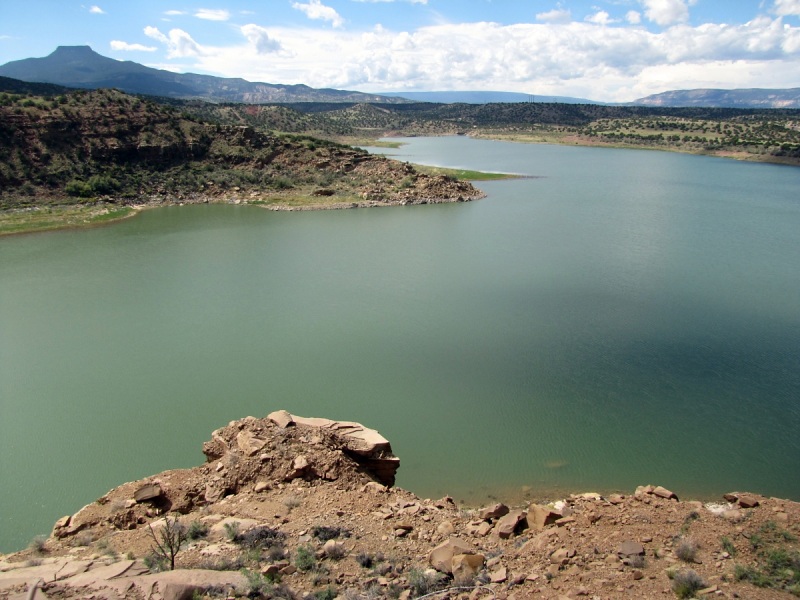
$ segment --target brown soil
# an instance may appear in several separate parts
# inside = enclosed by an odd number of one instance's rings
[[[421,499],[408,491],[379,484],[370,459],[391,460],[390,450],[368,456],[353,451],[336,431],[299,424],[281,428],[273,420],[248,417],[216,431],[204,447],[209,462],[191,469],[167,471],[141,481],[123,484],[58,524],[43,547],[0,557],[0,599],[11,598],[28,590],[43,566],[65,560],[109,563],[150,555],[166,517],[186,524],[203,523],[210,529],[206,536],[183,545],[175,564],[188,582],[197,568],[276,573],[281,587],[265,586],[265,597],[330,593],[349,598],[410,597],[435,590],[435,579],[445,589],[438,597],[555,598],[675,598],[669,573],[691,569],[703,578],[708,597],[764,599],[793,597],[787,591],[758,587],[734,578],[735,565],[761,567],[765,552],[774,547],[797,553],[800,530],[800,503],[750,494],[731,494],[717,506],[675,499],[665,488],[642,487],[628,496],[572,495],[554,506],[524,505],[516,527],[478,510],[458,506],[450,499]],[[428,559],[431,549],[453,537],[467,543],[480,558],[475,573],[435,574]],[[78,587],[68,579],[45,580],[44,593],[55,598],[144,598],[141,588],[131,584],[125,593],[105,591],[103,581]],[[277,532],[272,548],[248,549],[241,535],[264,525]],[[299,547],[310,548],[316,565],[308,570],[296,570]],[[643,557],[622,547],[624,541],[642,544]],[[201,593],[213,596],[232,592],[201,585]],[[241,580],[232,594],[242,596],[248,592],[241,576],[232,573]],[[325,534],[339,536],[323,550]],[[232,540],[233,524],[238,521],[239,538]],[[154,498],[134,500],[149,491]],[[165,597],[163,581],[159,593],[152,597]]]

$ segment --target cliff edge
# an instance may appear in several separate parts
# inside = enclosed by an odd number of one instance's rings
[[[117,487],[75,513],[58,520],[49,538],[35,540],[28,549],[0,558],[0,599],[88,598],[114,600],[214,598],[409,598],[425,596],[476,598],[660,598],[664,597],[787,598],[800,594],[800,503],[745,493],[728,493],[715,504],[679,500],[675,493],[661,486],[641,486],[631,494],[575,494],[551,504],[509,507],[499,502],[479,509],[459,508],[451,498],[422,499],[393,485],[399,461],[381,433],[357,423],[296,416],[279,410],[263,418],[245,417],[215,431],[203,447],[208,462],[195,468],[168,471]]]

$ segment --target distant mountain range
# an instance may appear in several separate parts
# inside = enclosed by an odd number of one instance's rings
[[[42,82],[70,87],[96,89],[101,88],[115,88],[128,93],[177,98],[201,99],[219,102],[268,103],[295,102],[380,102],[389,103],[406,102],[405,100],[358,92],[329,89],[317,89],[302,85],[287,85],[264,83],[254,83],[238,78],[224,78],[189,73],[181,74],[152,68],[130,61],[119,61],[100,55],[87,46],[60,46],[48,57],[23,59],[0,66],[0,75],[28,82]]]
[[[317,89],[304,85],[288,85],[254,82],[238,78],[225,78],[189,73],[183,74],[151,68],[131,61],[119,61],[100,55],[87,46],[60,46],[48,57],[17,60],[0,66],[0,76],[28,82],[37,82],[79,88],[115,88],[128,93],[187,99],[255,104],[308,102],[323,103],[401,103],[414,102],[482,104],[493,103],[518,103],[607,104],[587,99],[561,96],[548,96],[496,91],[393,92],[377,94],[331,89]],[[670,91],[641,98],[628,104],[661,107],[790,108],[800,108],[800,88],[788,89],[703,89]]]
[[[482,104],[493,103],[507,103],[530,102],[576,104],[602,104],[601,102],[580,98],[561,96],[536,95],[512,92],[492,91],[433,91],[429,92],[382,92],[381,95],[385,96],[405,98],[417,102]]]
[[[800,87],[790,89],[708,89],[676,90],[648,96],[633,102],[638,105],[669,107],[712,107],[735,108],[800,108]]]

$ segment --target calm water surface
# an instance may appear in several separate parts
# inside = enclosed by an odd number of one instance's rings
[[[800,169],[664,153],[513,144],[456,138],[420,139],[392,153],[408,161],[518,173],[535,177],[480,184],[490,197],[468,204],[275,214],[255,207],[208,206],[161,208],[109,227],[0,239],[0,552],[16,549],[115,485],[166,469],[202,463],[201,446],[212,430],[234,419],[285,408],[294,413],[362,421],[387,435],[401,460],[398,484],[424,496],[451,495],[477,503],[494,494],[504,499],[551,497],[571,491],[631,491],[637,484],[658,483],[688,497],[710,497],[738,488],[800,500]]]

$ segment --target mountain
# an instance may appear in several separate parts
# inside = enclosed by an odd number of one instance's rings
[[[403,98],[417,102],[482,104],[493,103],[518,103],[531,102],[577,104],[602,104],[591,100],[579,98],[560,96],[545,96],[511,92],[493,91],[433,91],[429,92],[384,92],[380,95]]]
[[[0,66],[0,75],[28,82],[41,82],[71,87],[95,89],[102,88],[115,88],[128,93],[178,98],[195,98],[218,102],[242,102],[254,104],[272,102],[373,102],[396,103],[405,100],[358,92],[329,89],[316,89],[303,85],[286,85],[252,82],[237,78],[224,78],[189,73],[183,74],[151,68],[131,61],[119,61],[100,55],[87,46],[60,46],[48,57],[23,59]]]
[[[674,107],[689,107],[693,106],[704,107],[749,108],[800,108],[800,88],[784,89],[706,89],[676,90],[648,96],[634,101],[634,104],[651,106]]]

